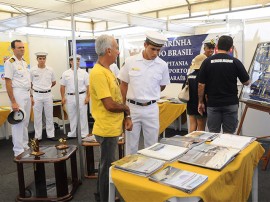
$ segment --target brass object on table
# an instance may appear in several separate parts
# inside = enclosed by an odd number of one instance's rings
[[[31,148],[32,152],[30,154],[35,156],[39,156],[44,154],[44,152],[40,151],[39,148],[39,142],[37,138],[32,138],[34,139],[30,139],[30,143],[29,144]]]
[[[60,144],[55,146],[57,147],[56,148],[60,150],[63,150],[68,148],[69,146],[68,147],[66,138],[60,138],[59,140]]]

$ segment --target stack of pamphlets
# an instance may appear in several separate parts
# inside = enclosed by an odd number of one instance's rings
[[[162,138],[160,141],[160,143],[172,145],[188,148],[191,148],[204,142],[204,140],[198,138],[182,136],[180,135],[175,135],[175,136],[168,138]]]
[[[159,159],[167,161],[172,161],[177,159],[182,155],[188,150],[188,148],[171,145],[159,143],[157,143],[149,147],[138,151],[139,154],[143,154],[143,155]]]
[[[190,137],[197,138],[201,139],[205,141],[210,141],[216,138],[219,134],[220,133],[212,133],[204,131],[194,131],[190,133],[184,136],[186,137]]]
[[[165,161],[160,160],[144,156],[143,155],[133,154],[134,155],[129,155],[119,160],[112,163],[115,167],[117,169],[128,172],[138,175],[144,176],[148,176],[160,168],[164,165]]]
[[[179,158],[179,162],[185,163],[198,166],[212,169],[217,170],[221,170],[230,162],[231,162],[240,151],[241,150],[227,147],[218,146],[216,145],[203,143],[190,149],[189,151]]]
[[[192,172],[179,169],[174,167],[168,166],[162,170],[157,172],[149,177],[150,180],[173,187],[177,189],[179,189],[187,193],[190,193],[195,189],[201,185],[208,180],[208,176],[207,176]]]
[[[234,148],[242,150],[252,143],[252,142],[256,140],[256,138],[254,137],[243,136],[228,134],[218,134],[218,135],[211,143],[211,144],[221,146]]]

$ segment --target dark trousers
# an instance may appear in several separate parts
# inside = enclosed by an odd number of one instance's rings
[[[234,133],[238,125],[238,104],[234,105],[232,105],[220,107],[207,107],[207,125],[210,133],[211,132],[216,133],[220,133],[222,126],[223,133],[235,134]]]
[[[119,137],[103,137],[96,135],[95,136],[97,141],[100,145],[100,158],[98,176],[97,186],[97,190],[100,195],[100,201],[102,202],[106,202],[108,201],[109,189],[109,169],[111,165],[111,163],[117,160],[117,156],[118,142]]]

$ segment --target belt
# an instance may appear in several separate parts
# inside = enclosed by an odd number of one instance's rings
[[[34,92],[41,93],[46,93],[51,92],[51,90],[43,91],[38,91],[34,90]]]
[[[127,101],[132,104],[138,105],[141,106],[146,106],[150,105],[157,102],[155,101],[157,100],[152,100],[148,102],[144,103],[137,102],[133,100],[128,99]]]
[[[75,95],[75,93],[66,93],[69,95]],[[82,94],[86,92],[87,91],[81,91],[83,92],[79,92],[79,94]]]

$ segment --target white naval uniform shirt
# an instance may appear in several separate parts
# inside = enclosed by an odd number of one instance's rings
[[[170,84],[169,72],[167,63],[158,57],[153,60],[146,60],[142,57],[142,52],[138,54],[127,58],[124,66],[120,70],[118,77],[121,80],[128,83],[128,89],[126,98],[129,99],[144,103],[153,100],[160,100],[160,86]]]
[[[114,63],[109,66],[109,67],[112,72],[115,76],[116,78],[118,75],[120,70],[119,70],[118,66]]]
[[[22,59],[21,61],[18,60],[14,54],[13,56],[6,61],[4,65],[5,74],[5,78],[8,78],[12,80],[12,87],[15,88],[20,88],[24,89],[29,90],[31,86],[30,79],[30,74],[27,63]]]
[[[65,86],[66,90],[64,91],[67,93],[75,93],[74,78],[74,72],[71,68],[67,70],[62,74],[62,76],[60,80],[60,85],[61,85]],[[87,86],[89,86],[89,75],[86,71],[79,68],[78,68],[77,72],[78,78],[78,91],[81,92],[85,91],[87,90]]]
[[[52,69],[52,68],[46,66],[43,68],[38,68],[38,66],[34,66],[30,71],[30,75],[31,81],[33,85],[33,89],[37,91],[46,91],[51,89],[52,83],[52,82],[56,81],[54,73]]]

